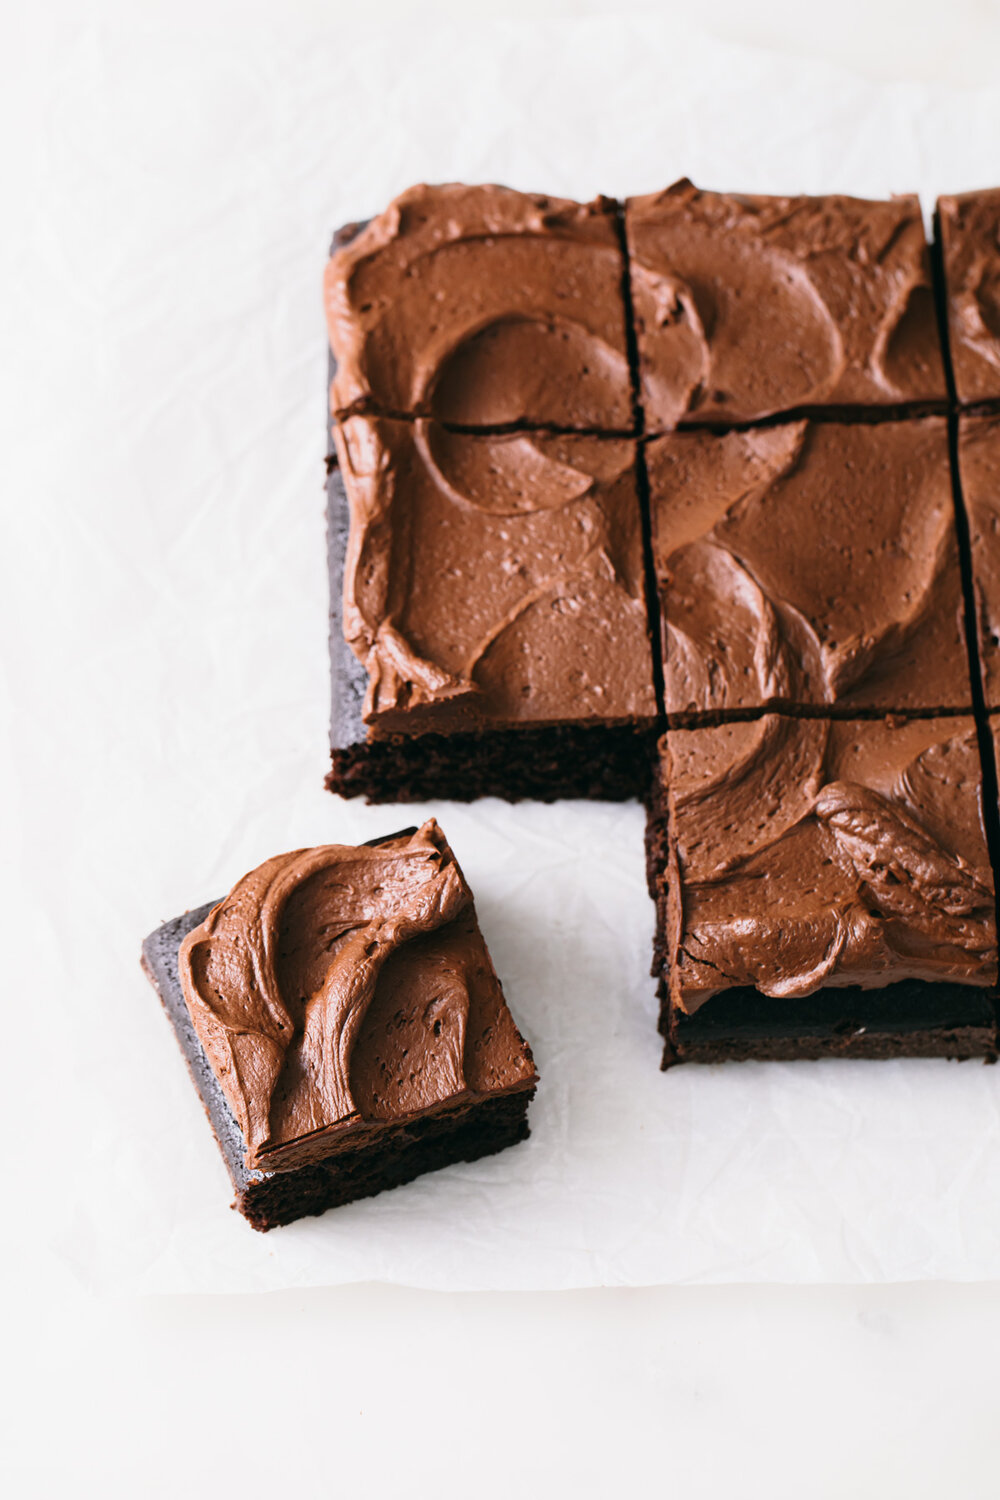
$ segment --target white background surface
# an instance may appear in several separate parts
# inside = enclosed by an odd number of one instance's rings
[[[198,1150],[177,1152],[188,1082],[157,1062],[169,1039],[134,974],[135,937],[158,920],[220,889],[277,846],[383,829],[388,810],[341,809],[317,792],[326,704],[318,446],[322,341],[315,282],[331,224],[379,208],[393,190],[421,177],[494,177],[583,195],[649,189],[682,171],[723,187],[942,191],[998,180],[995,95],[916,93],[914,80],[990,83],[1000,26],[993,6],[840,6],[830,11],[714,5],[716,33],[780,48],[786,66],[705,39],[653,7],[511,6],[478,46],[473,8],[420,7],[417,27],[403,7],[286,5],[280,18],[251,6],[167,6],[47,6],[6,22],[0,113],[6,206],[0,456],[7,536],[0,589],[8,702],[5,785],[13,792],[3,908],[7,919],[9,1316],[6,1463],[15,1494],[204,1494],[239,1483],[243,1493],[466,1494],[549,1488],[565,1494],[629,1493],[649,1483],[685,1495],[995,1494],[993,1352],[1000,1312],[997,1286],[671,1288],[535,1294],[426,1293],[374,1286],[229,1296],[137,1298],[135,1242],[102,1243],[102,1216],[81,1212],[79,1183],[91,1181],[122,1224],[183,1222],[193,1197],[225,1190]],[[997,1174],[980,1131],[959,1171],[930,1189],[915,1218],[924,1240],[967,1244],[965,1267],[904,1248],[886,1271],[884,1243],[840,1245],[841,1276],[895,1274],[982,1275],[998,1248],[980,1240]],[[179,1235],[156,1263],[203,1286],[226,1280],[229,1242],[188,1264]],[[477,888],[490,942],[507,943],[501,904],[453,831],[467,814],[441,814]],[[591,810],[610,846],[638,859],[638,819]],[[526,809],[505,826],[542,843],[551,813]],[[955,1122],[953,1085],[927,1082],[931,1113]],[[792,1254],[821,1243],[819,1275],[836,1247],[809,1224]],[[638,55],[655,87],[631,91],[624,71]],[[869,82],[811,67],[822,56],[857,67]],[[985,1090],[986,1069],[929,1072]],[[915,1074],[889,1085],[905,1119]],[[850,126],[860,96],[873,123],[860,141]],[[92,1013],[115,1018],[113,1044],[87,1024]],[[805,1069],[796,1090],[822,1093],[822,1072]],[[876,1173],[869,1187],[873,1222],[886,1208]],[[121,1151],[122,1110],[136,1123],[130,1150]],[[736,1254],[729,1276],[763,1274]],[[792,158],[799,180],[775,177]]]

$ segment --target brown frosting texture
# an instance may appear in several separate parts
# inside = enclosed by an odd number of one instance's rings
[[[921,210],[915,195],[879,202],[843,197],[770,197],[702,192],[685,179],[662,192],[627,200],[626,223],[647,429],[668,430],[687,421],[742,422],[800,408],[944,401],[946,392]]]
[[[964,403],[1000,398],[1000,188],[939,198],[937,212],[947,292],[949,340],[954,381],[959,400]]]
[[[669,790],[668,941],[671,1002],[690,1014],[714,994],[734,986],[751,986],[770,996],[804,996],[824,986],[878,987],[907,978],[990,986],[997,978],[994,886],[982,823],[980,762],[974,721],[965,717],[907,722],[798,720],[770,714],[754,722],[668,733],[661,743],[662,769]]]
[[[661,602],[666,710],[675,714],[788,704],[904,711],[972,706],[945,419],[926,419],[874,424],[798,423],[726,433],[682,431],[653,441],[647,449],[654,556]]]
[[[624,265],[613,205],[601,198],[585,204],[493,186],[448,185],[411,187],[330,257],[324,283],[330,344],[337,366],[330,397],[335,415],[364,410],[391,415],[425,415],[456,424],[486,426],[514,423],[630,432],[633,420],[623,287]]]
[[[245,1138],[247,1168],[285,1171],[331,1155],[388,1120],[469,1102],[479,1095],[530,1086],[535,1078],[530,1051],[515,1029],[477,926],[470,892],[439,827],[431,819],[417,831],[359,848],[335,845],[299,850],[269,860],[244,877],[181,944],[179,966],[184,996],[198,1036]]]
[[[350,512],[343,610],[344,636],[370,676],[363,716],[375,735],[529,724],[652,721],[656,708],[643,578],[641,519],[634,474],[635,446],[630,440],[538,433],[487,435],[450,431],[434,423],[352,417],[334,431]]]
[[[986,706],[991,709],[1000,708],[1000,416],[967,416],[959,418],[959,464],[963,498],[969,526],[980,662]]]

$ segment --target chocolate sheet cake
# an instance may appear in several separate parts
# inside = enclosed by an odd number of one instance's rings
[[[670,1058],[918,1053],[992,1056],[996,1037],[995,921],[988,845],[1000,853],[995,771],[985,713],[996,704],[1000,601],[994,601],[996,458],[992,419],[956,416],[957,405],[990,395],[996,194],[940,200],[941,246],[930,256],[918,200],[704,193],[686,180],[644,198],[576,204],[490,187],[416,188],[336,242],[326,280],[332,364],[329,506],[333,699],[331,790],[381,801],[440,796],[645,797],[649,883],[661,914],[656,948]],[[737,829],[755,809],[729,807],[734,786],[749,787],[739,753],[708,802],[688,795],[689,742],[709,766],[741,744],[754,764],[774,745],[760,792],[765,802],[777,785],[790,822],[778,841],[741,851],[754,879],[701,877],[684,852],[721,805]],[[698,989],[672,929],[710,889],[725,901],[772,890],[800,945],[825,941],[837,960],[813,983],[792,966],[774,926],[753,916],[739,964],[704,950],[701,976],[726,968],[726,983]],[[972,907],[946,964],[931,962],[913,851],[951,873]],[[906,912],[871,896],[877,860],[903,861]],[[935,821],[933,775],[942,772],[957,822],[952,833]],[[857,960],[856,919],[879,962]]]
[[[163,1001],[230,1172],[238,1209],[259,1230],[390,1188],[450,1162],[477,1159],[527,1135],[526,1111],[537,1081],[531,1053],[513,1022],[478,926],[471,893],[438,824],[431,822],[362,847],[322,846],[273,858],[243,878],[221,902],[200,908],[157,929],[143,945],[143,965]]]

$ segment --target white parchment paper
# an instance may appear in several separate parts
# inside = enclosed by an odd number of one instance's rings
[[[27,1229],[95,1287],[155,1291],[268,1289],[376,1278],[442,1288],[553,1288],[608,1283],[1000,1277],[1000,1068],[931,1062],[748,1065],[659,1072],[639,808],[579,804],[434,806],[477,894],[481,921],[516,1016],[533,1042],[542,1076],[529,1143],[487,1161],[453,1168],[371,1201],[260,1237],[228,1210],[229,1184],[166,1021],[138,968],[139,940],[161,921],[222,892],[263,857],[305,843],[362,839],[416,820],[425,809],[363,808],[325,795],[327,691],[323,486],[325,352],[319,285],[330,229],[378,210],[412,180],[489,179],[581,197],[652,190],[685,173],[708,187],[922,195],[1000,180],[1000,95],[877,85],[831,69],[714,43],[651,18],[529,25],[480,20],[429,25],[423,10],[373,35],[360,8],[336,29],[255,20],[251,27],[126,16],[113,28],[86,20],[63,42],[13,177],[23,221],[0,249],[9,291],[3,395],[6,531],[0,604],[11,717],[2,752],[11,823],[4,877],[9,1201],[33,1203]]]

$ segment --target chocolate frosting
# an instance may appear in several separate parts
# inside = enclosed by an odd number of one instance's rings
[[[641,519],[635,484],[634,445],[630,440],[538,433],[486,435],[455,432],[434,423],[351,417],[334,432],[349,505],[350,531],[345,568],[343,619],[345,638],[369,674],[363,717],[376,735],[530,724],[652,722],[656,708],[643,578]]]
[[[968,518],[982,681],[987,708],[1000,708],[1000,416],[962,416],[959,425],[959,458],[962,493]]]
[[[966,403],[1000,398],[1000,188],[939,198],[937,212],[947,292],[949,340],[954,381],[959,401]]]
[[[879,406],[946,399],[946,386],[938,338],[927,247],[919,203],[914,195],[881,202],[838,196],[768,197],[702,192],[685,179],[662,192],[627,200],[626,223],[647,429],[666,430],[689,421],[746,422],[776,413],[811,407]]]
[[[940,417],[902,423],[798,423],[726,433],[680,432],[652,441],[647,452],[655,565],[661,599],[666,710],[674,714],[756,707],[777,703],[902,711],[970,707],[971,701],[946,424]]]
[[[661,743],[661,772],[669,788],[668,939],[671,1001],[689,1014],[724,988],[749,985],[770,996],[803,997],[824,986],[878,987],[907,978],[994,985],[997,975],[994,887],[982,822],[980,761],[974,720],[963,717],[903,722],[806,720],[767,715],[759,720],[704,729],[669,731]]]
[[[386,414],[425,415],[456,424],[486,426],[516,423],[620,431],[632,430],[633,415],[623,291],[624,264],[613,204],[601,198],[585,204],[498,187],[453,185],[411,187],[330,257],[324,283],[330,343],[337,366],[330,397],[335,416],[362,409]]]
[[[248,1169],[291,1170],[353,1145],[385,1121],[468,1104],[476,1097],[530,1086],[536,1081],[530,1051],[516,1030],[475,920],[471,894],[438,825],[431,819],[417,831],[359,848],[335,845],[299,850],[269,860],[247,875],[183,941],[178,960],[183,993],[197,1034],[245,1139]]]

